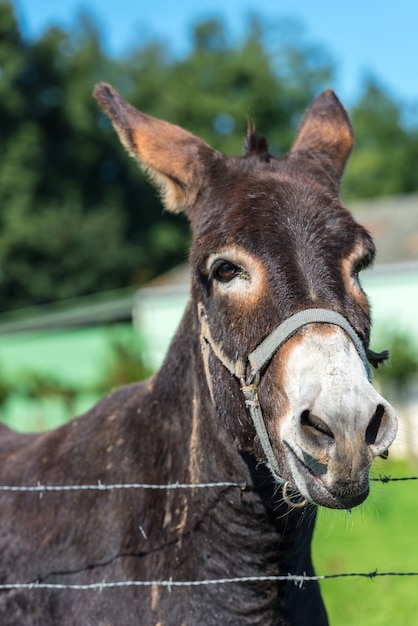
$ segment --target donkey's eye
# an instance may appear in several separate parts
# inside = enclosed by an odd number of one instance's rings
[[[370,254],[368,253],[358,261],[355,265],[353,269],[353,275],[356,279],[357,278],[361,271],[362,271],[368,267],[371,263],[372,262],[372,258]]]
[[[214,279],[220,282],[227,283],[233,279],[242,272],[242,268],[228,261],[219,260],[214,266],[211,274]]]

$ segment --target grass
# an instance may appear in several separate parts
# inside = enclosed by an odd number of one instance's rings
[[[350,572],[418,572],[418,481],[373,483],[370,496],[363,505],[353,510],[351,515],[343,511],[320,510],[314,538],[313,553],[315,567],[317,575]],[[376,626],[411,625],[417,623],[418,605],[418,577],[383,577],[374,579],[358,578],[347,578],[326,580],[321,582],[321,589],[329,617],[331,626]],[[410,476],[418,474],[418,468],[399,462],[383,462],[375,471],[375,476],[381,474],[393,476]]]

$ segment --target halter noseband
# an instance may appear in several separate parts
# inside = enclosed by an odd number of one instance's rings
[[[285,489],[288,483],[281,477],[280,473],[263,417],[258,395],[258,387],[262,371],[282,345],[302,326],[313,323],[324,323],[336,325],[343,329],[350,338],[363,362],[367,375],[368,380],[371,381],[371,372],[368,362],[367,353],[358,335],[347,319],[338,313],[329,309],[315,308],[306,309],[291,316],[278,325],[246,358],[238,357],[234,360],[226,356],[223,351],[221,342],[215,342],[211,335],[207,317],[203,305],[199,302],[198,311],[201,328],[200,338],[206,376],[212,400],[214,401],[209,365],[209,354],[211,350],[222,364],[233,376],[239,380],[244,397],[246,406],[250,414],[265,456],[267,465],[276,482],[284,484]],[[306,501],[299,505],[305,505]]]

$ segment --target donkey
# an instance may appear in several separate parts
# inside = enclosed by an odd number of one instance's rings
[[[141,113],[124,101],[110,85],[98,84],[94,93],[128,151],[139,161],[161,190],[166,209],[187,214],[194,234],[190,255],[192,274],[190,300],[161,370],[150,380],[114,391],[84,416],[56,430],[38,435],[15,434],[3,427],[0,440],[0,483],[5,486],[153,483],[163,488],[15,492],[0,490],[0,622],[4,625],[226,626],[230,625],[323,626],[328,624],[317,581],[295,585],[286,575],[314,575],[310,547],[317,506],[348,510],[364,501],[369,492],[369,469],[375,457],[385,455],[397,432],[394,410],[371,386],[368,358],[375,364],[384,357],[369,351],[370,311],[357,274],[372,262],[375,252],[371,237],[339,202],[339,182],[354,139],[348,116],[331,90],[324,91],[307,110],[291,152],[277,159],[270,155],[266,140],[249,131],[244,156],[228,158],[182,128]],[[88,591],[76,585],[129,583]]]

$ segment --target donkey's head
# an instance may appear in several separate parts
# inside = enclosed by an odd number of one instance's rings
[[[191,221],[194,237],[190,255],[192,268],[192,300],[200,343],[196,365],[204,373],[205,387],[224,427],[230,432],[240,450],[252,453],[256,459],[267,462],[275,478],[297,489],[307,501],[334,508],[350,508],[364,501],[369,491],[369,470],[374,457],[385,454],[396,434],[396,419],[393,409],[371,386],[366,355],[370,330],[370,309],[357,275],[372,262],[375,250],[371,237],[339,202],[339,181],[352,147],[352,130],[345,112],[331,90],[320,95],[307,112],[291,152],[280,159],[270,156],[267,143],[250,132],[243,157],[226,157],[183,129],[140,113],[124,101],[109,85],[98,85],[95,96],[111,119],[126,149],[139,160],[161,188],[167,209],[185,212]]]

